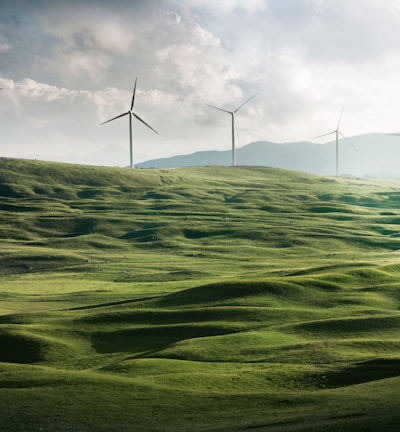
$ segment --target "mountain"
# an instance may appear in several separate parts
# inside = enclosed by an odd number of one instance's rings
[[[288,143],[276,143],[264,141],[257,141],[237,149],[236,154],[238,165],[251,166],[266,166],[301,171],[315,174],[334,175],[336,171],[336,146],[335,140],[324,144],[319,144],[305,141]],[[339,170],[342,175],[367,176],[390,178],[400,177],[400,137],[378,133],[370,133],[339,140]],[[191,154],[151,160],[137,164],[137,168],[169,168],[173,167],[219,165],[226,166],[230,164],[231,158],[231,150],[225,151],[201,151]]]

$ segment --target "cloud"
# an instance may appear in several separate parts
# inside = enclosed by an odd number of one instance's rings
[[[101,5],[95,8],[89,3],[76,8],[71,8],[65,2],[52,8],[39,18],[43,31],[55,40],[55,48],[46,67],[54,73],[58,73],[66,83],[74,85],[80,80],[86,83],[90,81],[99,84],[116,56],[126,54],[132,47],[135,39],[132,25],[129,18],[109,10],[104,9]]]
[[[43,28],[48,34],[53,36],[62,41],[65,45],[65,51],[72,50],[79,50],[83,52],[90,52],[94,49],[111,53],[127,52],[131,46],[134,39],[134,34],[132,24],[126,16],[115,13],[112,10],[101,7],[93,8],[91,4],[83,4],[78,8],[72,8],[64,2],[51,9],[47,13],[39,18]]]
[[[164,32],[170,33],[170,42],[167,44],[157,41],[157,46],[161,47],[156,52],[160,77],[167,87],[171,88],[184,99],[189,97],[193,100],[197,98],[203,102],[209,96],[209,92],[215,92],[225,80],[229,80],[231,72],[231,65],[224,57],[223,52],[220,48],[220,40],[204,29],[197,22],[183,20],[178,22],[164,22]],[[164,82],[167,77],[168,83]]]

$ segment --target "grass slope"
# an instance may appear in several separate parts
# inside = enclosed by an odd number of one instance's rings
[[[400,426],[396,389],[400,382],[400,281],[400,229],[400,183],[328,178],[275,169],[206,167],[171,170],[130,170],[0,159],[0,283],[0,430],[15,431],[321,431],[397,431]]]

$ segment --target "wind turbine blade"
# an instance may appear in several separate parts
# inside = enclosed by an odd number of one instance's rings
[[[238,111],[246,104],[257,95],[255,94],[249,98],[243,103],[234,111],[232,112],[235,113]]]
[[[355,149],[357,150],[356,146],[347,138],[339,131],[338,132],[342,137],[344,139]]]
[[[215,109],[225,112],[229,114],[233,114],[233,112],[227,110],[211,105],[207,104],[207,106],[208,106]]]
[[[130,112],[131,111],[126,112],[115,117],[102,123],[101,124],[101,125],[112,121],[127,115],[131,113]]]
[[[149,128],[155,132],[155,133],[159,134],[158,132],[142,119],[137,115],[134,113],[132,113],[134,117],[144,124]]]
[[[336,130],[325,134],[323,134],[312,138],[310,139],[315,139],[330,135],[336,133]]]
[[[340,125],[342,117],[342,116],[344,109],[344,105],[343,105],[339,118],[338,124],[337,126],[337,130],[339,130]]]
[[[136,76],[134,87],[132,99],[131,104],[130,111],[134,110],[133,109],[135,96],[137,81],[137,77]]]

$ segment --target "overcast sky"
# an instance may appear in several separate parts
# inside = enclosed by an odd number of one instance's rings
[[[84,0],[0,0],[0,88],[0,156],[21,157],[96,164],[125,165],[129,164],[129,141],[128,116],[100,126],[100,123],[129,109],[134,81],[138,77],[135,112],[158,131],[159,136],[138,122],[134,121],[135,162],[204,150],[229,150],[231,143],[229,115],[206,106],[210,103],[232,111],[253,94],[258,94],[238,112],[239,146],[260,140],[279,142],[302,141],[335,129],[341,109],[345,103],[341,129],[346,137],[371,132],[400,132],[400,0]],[[113,150],[104,157],[106,148]]]

